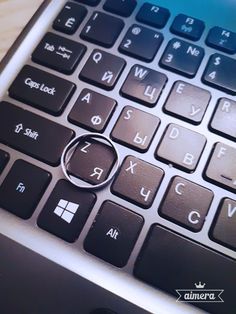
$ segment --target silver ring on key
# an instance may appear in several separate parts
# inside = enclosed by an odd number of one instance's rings
[[[73,184],[75,186],[81,189],[85,189],[89,190],[94,189],[98,189],[103,187],[109,183],[113,178],[117,172],[119,168],[120,164],[120,157],[117,149],[111,139],[104,135],[97,133],[84,133],[80,135],[71,140],[66,146],[63,151],[61,158],[61,166],[63,173],[67,180]],[[96,140],[97,139],[99,139],[106,143],[108,143],[110,147],[112,147],[116,156],[116,161],[107,179],[100,183],[94,185],[77,178],[73,179],[73,176],[68,173],[67,167],[74,152],[81,141],[88,138]]]

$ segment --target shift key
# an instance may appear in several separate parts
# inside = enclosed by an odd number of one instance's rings
[[[25,65],[12,84],[9,89],[9,95],[13,98],[40,109],[49,113],[53,115],[60,115],[69,101],[75,89],[75,85],[69,81],[61,78],[28,65]]]
[[[20,151],[44,162],[54,166],[58,165],[60,161],[60,158],[65,147],[74,135],[74,131],[70,129],[44,118],[6,102],[0,102],[0,142],[10,146]]]

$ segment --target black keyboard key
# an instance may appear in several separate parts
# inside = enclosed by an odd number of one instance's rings
[[[85,250],[102,259],[118,267],[122,267],[125,266],[140,232],[143,224],[143,218],[136,214],[121,206],[108,201],[106,201],[102,206],[85,240],[84,245]]]
[[[236,71],[236,60],[220,54],[215,54],[210,57],[204,73],[202,79],[204,83],[213,87],[217,89],[219,89],[229,94],[236,95],[236,77],[234,74]]]
[[[59,31],[67,34],[71,34],[75,33],[79,26],[81,24],[87,13],[87,11],[84,7],[74,3],[70,2],[68,2],[64,7],[55,20],[53,24],[53,28]]]
[[[220,27],[213,27],[209,32],[209,33],[206,39],[206,44],[209,46],[214,48],[225,52],[230,54],[234,54],[236,51],[236,33],[222,28]]]
[[[149,208],[152,204],[158,189],[161,183],[164,174],[163,170],[153,165],[135,157],[130,156],[125,159],[117,177],[114,182],[112,186],[112,192],[117,195],[143,208]]]
[[[0,105],[0,142],[19,150],[33,157],[55,166],[59,164],[61,155],[65,147],[74,135],[73,131],[63,126],[25,110],[19,108],[9,103],[3,102]]]
[[[211,155],[208,165],[207,165],[205,174],[207,179],[214,182],[216,184],[233,191],[235,194],[236,190],[236,150],[235,148],[221,143],[217,143],[214,148]]]
[[[84,89],[81,93],[70,113],[68,117],[69,121],[75,124],[83,127],[92,131],[103,132],[113,113],[117,103],[114,99],[108,97],[88,89]]]
[[[105,181],[108,177],[116,161],[116,157],[113,148],[99,141],[91,139],[87,140],[85,139],[80,141],[69,161],[67,168],[70,174],[74,176],[91,184],[100,184]]]
[[[138,102],[149,107],[153,107],[157,102],[167,81],[166,75],[148,68],[138,65],[134,65],[130,71],[121,89],[121,95],[136,102]]]
[[[235,227],[236,223],[236,201],[228,198],[226,198],[221,202],[211,230],[210,234],[213,240],[236,251],[236,231]]]
[[[220,300],[218,296],[221,291],[223,292],[221,296],[224,302],[205,302],[193,303],[193,305],[198,306],[211,313],[218,314],[226,313],[231,314],[235,314],[236,302],[234,290],[236,279],[236,262],[224,256],[194,242],[172,232],[156,224],[150,231],[136,263],[134,271],[135,276],[144,281],[152,285],[173,295],[177,300],[179,297],[177,290],[183,289],[189,295],[190,291],[199,295],[199,290],[195,287],[200,281],[205,285],[205,289],[213,289],[213,296]],[[214,289],[223,289],[215,292]],[[189,299],[184,301],[191,302]]]
[[[141,152],[147,151],[155,134],[160,123],[160,119],[158,117],[137,109],[130,106],[126,106],[123,110],[112,132],[112,138],[116,141]]]
[[[236,140],[236,122],[235,124],[236,118],[236,102],[232,100],[225,98],[221,98],[216,106],[216,107],[215,111],[211,120],[210,126],[211,130],[234,141]]]
[[[186,38],[195,41],[199,40],[203,32],[205,27],[204,23],[200,20],[183,14],[178,14],[175,18],[172,25],[171,26],[170,31],[175,34]]]
[[[55,115],[60,115],[69,101],[75,89],[75,84],[51,74],[30,66],[26,65],[20,72],[12,84],[9,89],[9,95],[13,98],[26,103],[30,105]]]
[[[194,232],[199,232],[202,228],[210,206],[213,198],[213,192],[199,185],[180,177],[175,177],[171,182],[168,188],[167,193],[159,209],[160,215],[167,219],[176,223]]]
[[[22,218],[26,219],[30,218],[34,211],[40,199],[47,187],[51,179],[51,174],[44,170],[36,166],[26,162],[22,160],[17,160],[14,164],[7,176],[3,182],[0,188],[0,206],[5,209]]]
[[[153,60],[157,52],[160,47],[163,40],[163,35],[151,29],[138,25],[132,25],[127,32],[119,47],[120,52],[143,61],[150,62]]]
[[[113,46],[120,33],[124,26],[124,22],[120,19],[104,13],[95,11],[89,20],[86,24],[81,33],[81,38],[88,41],[102,46],[108,48]]]
[[[161,159],[171,165],[173,164],[178,167],[186,171],[191,172],[195,170],[200,158],[206,143],[206,138],[202,135],[198,133],[178,125],[174,124],[170,124],[167,129],[158,148],[157,147],[156,157]]]
[[[32,60],[37,63],[56,70],[57,71],[67,74],[71,74],[75,69],[78,63],[81,59],[86,51],[86,47],[83,45],[74,41],[65,38],[52,33],[47,33],[41,41],[34,52],[32,56]]]
[[[9,160],[10,156],[8,153],[0,149],[0,175],[1,173],[5,167]]]
[[[179,39],[173,38],[169,43],[160,61],[160,66],[164,68],[169,70],[191,78],[195,76],[203,58],[204,54],[204,50],[200,47],[186,42]]]
[[[71,184],[64,180],[60,180],[56,185],[39,216],[37,223],[39,227],[59,237],[68,242],[74,242],[78,237],[96,200],[96,196],[92,193],[79,190]]]
[[[74,0],[76,1],[87,5],[94,6],[98,5],[99,4],[101,0]]]
[[[182,81],[177,81],[174,85],[168,98],[165,104],[164,110],[171,115],[176,116],[191,123],[195,124],[199,124],[202,120],[208,105],[211,98],[211,94],[207,91],[201,88]]]
[[[144,3],[140,9],[136,17],[137,21],[157,28],[163,28],[166,24],[170,16],[170,13],[168,9],[161,7],[157,6],[154,4],[148,3]]]
[[[95,49],[90,56],[88,60],[82,70],[79,76],[82,80],[107,90],[112,90],[114,87],[126,63],[124,59],[118,57],[106,52],[96,49]]]
[[[137,2],[136,0],[115,0],[117,1],[111,0],[106,0],[106,1],[103,7],[104,9],[105,10],[115,14],[119,15],[123,17],[127,17],[131,15],[136,6]]]

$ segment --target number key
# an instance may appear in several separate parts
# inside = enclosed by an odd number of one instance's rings
[[[202,79],[204,83],[213,87],[221,90],[224,91],[229,94],[236,95],[236,75],[235,77],[236,69],[236,60],[220,54],[215,54],[210,57],[210,58],[204,73]]]
[[[93,14],[85,26],[81,33],[81,38],[83,39],[102,46],[107,48],[112,47],[124,26],[124,22],[120,19],[100,12],[94,12]]]
[[[160,66],[169,70],[183,75],[191,78],[195,76],[200,65],[204,55],[204,51],[201,47],[187,43],[187,42],[177,39],[172,39],[165,50],[163,55],[160,61]]]
[[[163,35],[160,33],[142,26],[136,25],[132,25],[129,29],[119,47],[120,52],[141,60],[148,62],[151,62],[154,58],[163,40]]]

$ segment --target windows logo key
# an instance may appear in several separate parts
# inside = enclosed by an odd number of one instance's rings
[[[79,205],[75,203],[71,202],[61,199],[60,200],[57,205],[54,211],[54,215],[55,214],[65,221],[69,224],[70,224],[79,207]]]

